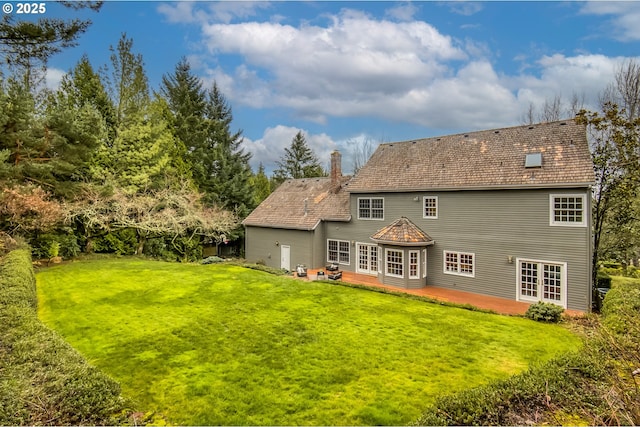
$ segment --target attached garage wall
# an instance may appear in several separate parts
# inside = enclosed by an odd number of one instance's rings
[[[268,266],[274,268],[280,268],[281,245],[285,245],[290,247],[291,270],[298,264],[313,265],[314,255],[313,243],[317,240],[316,231],[293,230],[247,226],[246,229],[246,258],[248,262],[255,263],[263,263]]]

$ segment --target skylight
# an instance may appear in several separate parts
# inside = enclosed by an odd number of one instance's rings
[[[527,153],[525,159],[525,168],[538,168],[542,166],[542,154],[540,153]]]

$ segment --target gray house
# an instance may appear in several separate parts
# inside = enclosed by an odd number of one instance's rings
[[[341,176],[339,152],[332,153],[331,177],[286,181],[246,218],[246,256],[249,261],[262,261],[269,266],[291,270],[299,263],[315,269],[334,262],[343,270],[374,276],[383,284],[404,288],[435,286],[529,302],[551,302],[573,310],[589,311],[591,296],[591,186],[595,179],[584,126],[568,120],[564,121],[476,132],[380,145],[365,166],[352,178]]]

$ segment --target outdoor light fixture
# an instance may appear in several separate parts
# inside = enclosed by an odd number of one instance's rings
[[[278,246],[280,245],[279,241],[275,241],[275,245]]]
[[[509,264],[513,264],[513,256],[509,255],[508,258],[508,262]]]

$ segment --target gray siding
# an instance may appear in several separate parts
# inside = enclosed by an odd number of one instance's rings
[[[317,247],[321,239],[318,235],[322,234],[315,231],[292,230],[247,226],[245,239],[246,243],[246,258],[248,262],[264,262],[267,266],[275,268],[280,268],[281,245],[285,245],[290,246],[290,259],[291,269],[294,269],[297,264],[304,264],[310,267],[316,264],[314,259],[319,259],[318,255],[314,256],[314,241]]]
[[[371,243],[369,237],[378,230],[401,216],[407,217],[435,240],[435,245],[428,247],[427,284],[512,299],[517,299],[517,258],[567,263],[567,309],[590,310],[590,227],[550,226],[549,194],[584,194],[586,202],[585,213],[590,213],[590,194],[586,188],[578,189],[466,191],[368,194],[364,195],[351,194],[352,221],[348,223],[326,223],[326,238]],[[465,277],[443,273],[443,250],[475,253],[475,277]],[[384,197],[384,220],[358,220],[358,197]],[[422,196],[438,196],[438,219],[423,219],[422,214]],[[357,258],[355,246],[351,244],[351,263],[342,269],[355,271]]]

